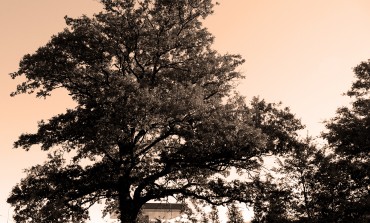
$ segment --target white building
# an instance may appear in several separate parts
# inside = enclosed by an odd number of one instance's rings
[[[142,214],[150,221],[160,220],[164,221],[168,220],[173,219],[180,216],[183,209],[184,208],[182,204],[174,203],[148,203],[143,206],[142,210]]]

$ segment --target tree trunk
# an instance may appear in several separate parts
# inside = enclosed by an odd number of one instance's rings
[[[139,206],[137,202],[131,198],[130,193],[130,184],[129,184],[126,179],[125,181],[122,176],[119,181],[119,201],[120,219],[121,223],[135,223],[140,211],[140,204]]]
[[[123,223],[135,223],[139,213],[139,210],[132,206],[132,203],[127,203],[120,207],[120,222]],[[120,200],[120,205],[122,205],[122,203]]]

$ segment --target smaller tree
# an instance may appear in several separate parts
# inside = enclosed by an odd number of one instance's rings
[[[314,222],[314,215],[313,211],[314,201],[313,194],[316,189],[318,179],[316,175],[320,170],[320,164],[322,161],[324,156],[323,151],[319,150],[312,142],[312,138],[308,137],[305,140],[298,142],[296,147],[289,153],[280,160],[278,160],[281,167],[276,170],[276,172],[285,176],[281,179],[281,183],[285,185],[291,192],[291,199],[289,202],[292,210],[290,212],[293,218],[301,221]]]
[[[218,213],[217,207],[215,206],[210,206],[201,202],[198,202],[194,200],[190,201],[192,208],[188,206],[187,205],[186,218],[189,222],[204,223],[220,223],[220,219]],[[210,207],[212,211],[204,211],[209,209]]]
[[[291,218],[288,214],[289,206],[289,202],[291,199],[291,190],[287,189],[281,185],[277,185],[271,182],[271,178],[270,176],[264,181],[260,181],[259,179],[255,181],[256,187],[254,202],[253,206],[254,214],[253,218],[252,223],[286,223],[291,222]]]
[[[210,213],[209,214],[209,222],[212,223],[220,223],[218,211],[216,207],[214,206],[212,206],[212,209]]]
[[[228,213],[227,211],[228,219],[227,223],[243,223],[244,221],[244,220],[239,208],[234,204],[236,203],[233,203],[228,206]]]

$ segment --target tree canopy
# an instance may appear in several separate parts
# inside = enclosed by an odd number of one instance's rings
[[[343,177],[341,181],[336,184],[337,187],[344,188],[341,197],[345,202],[338,203],[336,209],[343,213],[337,213],[345,221],[368,222],[370,214],[370,196],[369,192],[370,178],[370,115],[370,62],[362,62],[354,68],[355,80],[346,95],[352,98],[351,106],[339,108],[335,117],[330,120],[326,123],[327,130],[322,136],[327,140],[331,149],[335,152],[336,158],[334,163]]]
[[[240,55],[228,54],[222,55],[212,49],[213,37],[202,24],[203,19],[212,14],[213,4],[211,0],[181,0],[177,1],[161,0],[100,0],[105,9],[92,17],[66,18],[67,27],[34,53],[26,55],[21,59],[19,70],[11,74],[12,78],[25,77],[26,81],[19,85],[12,95],[24,93],[35,93],[37,97],[48,97],[54,89],[64,88],[76,103],[76,107],[39,123],[37,133],[22,134],[14,145],[27,150],[36,145],[40,145],[42,150],[49,151],[49,159],[43,164],[34,166],[27,170],[27,176],[13,188],[7,201],[16,208],[14,218],[17,222],[83,222],[87,220],[89,207],[98,202],[105,202],[105,213],[118,212],[121,222],[134,222],[143,204],[151,200],[173,197],[179,200],[189,198],[200,200],[213,205],[220,205],[235,201],[251,203],[256,181],[251,178],[244,180],[227,180],[227,175],[233,170],[243,176],[260,168],[263,155],[281,153],[291,149],[294,145],[297,130],[303,127],[288,109],[282,109],[279,104],[272,104],[256,98],[248,105],[244,98],[233,92],[235,81],[244,76],[236,69],[244,62]]]

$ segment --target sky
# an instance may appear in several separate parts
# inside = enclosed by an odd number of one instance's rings
[[[239,69],[245,75],[245,79],[241,80],[238,89],[249,100],[255,95],[269,102],[282,102],[284,106],[290,107],[292,112],[307,126],[306,130],[309,135],[318,136],[324,129],[323,121],[333,117],[337,108],[349,104],[349,99],[341,95],[349,88],[354,77],[352,68],[361,62],[370,59],[370,1],[365,0],[219,0],[220,4],[215,7],[215,13],[207,19],[204,23],[215,36],[214,48],[221,53],[241,54],[246,61]],[[21,80],[12,80],[8,74],[17,70],[20,59],[27,53],[32,53],[65,27],[64,16],[77,17],[83,14],[91,15],[101,9],[97,0],[0,0],[0,164],[0,222],[5,222],[11,210],[6,201],[12,187],[24,176],[23,170],[37,164],[41,164],[47,155],[36,147],[27,152],[20,149],[13,149],[12,143],[23,133],[31,133],[37,130],[37,122],[63,112],[66,108],[73,107],[74,103],[64,91],[58,91],[45,100],[36,98],[32,95],[8,96]]]

